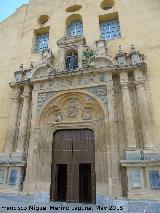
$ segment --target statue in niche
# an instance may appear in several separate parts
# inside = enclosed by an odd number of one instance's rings
[[[72,52],[71,55],[66,57],[66,66],[68,70],[74,70],[78,68],[78,59],[77,55],[74,54],[76,53]]]
[[[83,120],[90,120],[91,118],[91,110],[89,108],[85,108],[82,112],[82,116]]]

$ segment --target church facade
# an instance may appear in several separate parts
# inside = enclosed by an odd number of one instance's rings
[[[10,17],[0,24],[0,39],[1,47],[0,56],[2,60],[0,66],[1,70],[0,117],[0,140],[1,144],[0,165],[0,192],[19,193],[48,193],[51,201],[84,202],[96,203],[96,196],[100,195],[118,197],[125,197],[131,199],[147,199],[160,200],[160,101],[158,92],[160,79],[159,74],[159,59],[158,55],[160,52],[157,29],[158,28],[160,4],[158,0],[152,2],[148,0],[127,1],[117,0],[71,0],[67,1],[61,0],[30,0],[29,4],[21,7]]]

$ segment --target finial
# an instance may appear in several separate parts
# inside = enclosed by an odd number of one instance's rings
[[[123,46],[119,45],[119,52],[120,54],[123,53],[122,47]]]
[[[136,48],[135,48],[134,44],[131,44],[131,48],[132,52],[136,52]]]

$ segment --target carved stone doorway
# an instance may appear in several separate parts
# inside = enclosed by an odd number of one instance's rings
[[[89,129],[72,129],[70,130],[59,130],[54,133],[53,140],[52,158],[51,187],[51,200],[56,201],[76,202],[80,202],[95,203],[96,201],[96,187],[95,164],[95,145],[94,132]]]

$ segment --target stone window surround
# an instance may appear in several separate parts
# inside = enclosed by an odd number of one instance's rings
[[[38,29],[35,29],[33,32],[33,40],[32,49],[32,53],[35,53],[33,54],[38,53],[39,55],[40,51],[36,51],[36,48],[37,36],[48,33],[49,35],[50,27],[51,26],[46,26],[48,27],[42,27]],[[48,48],[49,46],[49,39],[48,41]]]
[[[4,183],[0,184],[0,188],[8,188],[19,189],[20,184],[21,180],[21,167],[18,167],[15,165],[10,166],[12,165],[3,165],[5,166],[1,167],[2,170],[3,168],[5,172],[4,179]],[[13,169],[16,170],[17,170],[17,176],[16,185],[13,185],[9,184],[9,182],[10,174]]]
[[[150,185],[149,174],[149,172],[154,170],[155,171],[159,171],[159,175],[160,173],[160,168],[158,167],[159,168],[155,167],[148,167],[146,170],[147,175],[147,179],[148,187],[149,189],[155,191],[160,190],[160,189],[156,188],[152,189]]]
[[[147,191],[155,193],[159,192],[159,190],[157,189],[152,189],[150,188],[149,175],[149,171],[152,170],[159,170],[160,172],[160,161],[156,160],[140,160],[130,161],[122,160],[121,163],[122,166],[127,168],[128,184],[128,188],[129,192],[133,192],[140,193],[147,190]],[[142,186],[141,188],[133,188],[129,176],[130,178],[130,173],[135,170],[139,170],[140,172],[140,174]]]

